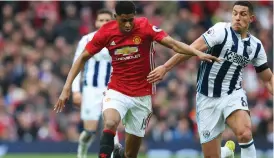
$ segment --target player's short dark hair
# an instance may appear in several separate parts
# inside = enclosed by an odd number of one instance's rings
[[[115,10],[115,11],[117,15],[126,14],[135,14],[136,10],[135,4],[131,1],[119,1],[116,3]]]
[[[248,1],[238,1],[234,3],[233,7],[236,5],[244,6],[248,7],[250,13],[253,13],[254,9],[252,3]]]
[[[101,9],[97,11],[97,15],[104,14],[109,14],[112,18],[113,14],[110,10],[109,10],[105,8],[104,8],[102,9]]]

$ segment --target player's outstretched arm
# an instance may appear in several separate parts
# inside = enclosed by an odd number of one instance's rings
[[[148,82],[153,83],[160,81],[164,78],[165,74],[169,71],[174,67],[180,63],[185,61],[191,58],[193,56],[191,55],[180,54],[176,54],[170,58],[164,65],[159,66],[156,68],[151,72],[150,73],[147,78]],[[190,46],[191,47],[200,51],[204,51],[208,49],[208,47],[204,40],[201,36],[193,42]]]
[[[164,38],[160,41],[160,45],[161,44],[167,47],[172,49],[176,52],[182,54],[184,54],[194,56],[198,56],[200,60],[202,60],[210,62],[215,61],[219,62],[219,60],[218,58],[213,56],[209,54],[204,53],[196,49],[195,48],[185,44],[185,43],[180,42],[174,39],[169,36],[168,36]],[[207,48],[207,46],[204,47]]]
[[[267,69],[263,71],[258,73],[259,77],[263,82],[265,86],[272,95],[273,95],[273,85],[274,79],[273,75],[274,76],[270,69],[271,68],[267,68]]]
[[[79,108],[81,105],[82,97],[82,95],[80,91],[81,84],[80,86],[81,80],[81,71],[75,78],[72,84],[72,99],[75,106],[75,107]],[[86,36],[84,36],[79,42],[77,46],[73,61],[73,65],[75,62],[84,50],[85,50],[85,46],[87,45],[88,41],[86,38]]]
[[[66,82],[64,86],[61,94],[57,102],[54,107],[54,110],[57,112],[61,112],[63,109],[65,105],[65,103],[68,99],[70,94],[71,88],[72,83],[75,78],[78,74],[83,68],[86,61],[92,57],[92,55],[85,50],[77,59],[73,65],[72,66],[69,72]]]

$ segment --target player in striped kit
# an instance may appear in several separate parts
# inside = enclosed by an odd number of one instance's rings
[[[234,4],[232,15],[232,23],[217,23],[193,43],[191,46],[201,51],[205,51],[221,59],[221,62],[216,62],[210,63],[206,62],[202,62],[199,69],[197,83],[196,107],[198,128],[203,151],[205,157],[215,158],[234,157],[231,151],[235,149],[235,144],[231,141],[227,142],[226,147],[220,148],[221,135],[225,128],[225,122],[232,130],[236,136],[241,149],[241,158],[256,158],[256,152],[252,136],[251,125],[251,121],[248,110],[248,106],[246,94],[241,85],[243,68],[249,63],[253,64],[259,77],[263,81],[265,86],[273,96],[273,74],[267,64],[267,57],[261,41],[248,32],[249,24],[254,20],[253,7],[251,3],[247,1],[239,1]],[[157,68],[149,74],[148,79],[151,82],[156,82],[162,79],[166,72],[177,64],[190,58],[191,56],[177,54],[163,65]]]
[[[101,108],[103,96],[103,92],[105,91],[110,77],[111,69],[111,58],[107,49],[103,48],[99,53],[95,55],[85,64],[83,74],[79,73],[76,77],[72,85],[73,98],[74,104],[81,107],[81,118],[84,123],[84,131],[80,134],[79,141],[77,158],[86,158],[87,156],[88,149],[95,137],[96,131],[98,125],[98,121],[101,115]],[[95,26],[99,28],[112,19],[112,12],[106,9],[102,9],[98,11]],[[86,44],[91,40],[96,32],[96,31],[83,36],[79,43],[75,53],[74,62],[78,58],[85,48]],[[80,90],[81,76],[83,77],[83,93],[81,94]],[[118,142],[118,138],[116,134],[115,140],[116,144]]]

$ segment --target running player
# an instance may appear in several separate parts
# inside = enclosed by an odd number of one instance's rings
[[[234,150],[235,144],[231,141],[227,143],[225,148],[220,149],[221,135],[225,128],[225,122],[232,130],[236,136],[241,149],[241,158],[256,158],[256,152],[252,136],[251,121],[248,109],[247,97],[242,87],[242,69],[249,63],[253,64],[259,77],[269,91],[273,96],[273,74],[268,66],[267,61],[266,53],[260,40],[255,37],[248,32],[249,25],[254,19],[253,7],[251,3],[247,1],[239,1],[234,4],[232,14],[232,23],[221,22],[216,24],[195,41],[191,46],[201,51],[206,51],[216,57],[221,58],[221,62],[202,62],[199,69],[197,83],[197,93],[196,97],[197,107],[197,120],[199,133],[203,151],[205,157],[216,158],[234,156],[227,148]],[[148,81],[151,83],[156,82],[162,79],[165,74],[177,64],[190,58],[191,56],[176,54],[163,65],[158,67],[148,75]]]
[[[111,71],[111,58],[107,49],[103,48],[99,53],[95,55],[85,64],[83,74],[83,92],[81,95],[80,89],[81,77],[81,73],[78,74],[74,80],[72,85],[73,99],[74,104],[81,107],[81,118],[83,121],[84,129],[80,135],[77,153],[77,158],[87,158],[88,149],[94,140],[96,135],[96,130],[98,125],[98,121],[101,115],[101,110],[103,97],[103,93],[106,89],[109,79]],[[113,16],[111,11],[104,9],[102,9],[97,12],[97,17],[95,23],[95,27],[98,29],[106,23],[111,20]],[[74,58],[74,63],[76,60],[84,50],[86,45],[93,37],[96,32],[95,31],[82,37],[78,45]],[[116,134],[115,138],[115,142],[118,143],[118,139]]]
[[[154,50],[153,43],[155,41],[179,53],[183,53],[191,55],[196,55],[202,60],[210,61],[214,60],[218,60],[217,58],[192,48],[185,44],[173,39],[162,30],[157,27],[150,24],[145,17],[135,18],[136,9],[134,3],[130,1],[118,1],[115,7],[116,14],[115,16],[116,20],[108,23],[99,29],[92,40],[87,45],[85,49],[75,62],[70,71],[62,92],[57,102],[54,107],[55,111],[60,112],[64,107],[65,102],[69,97],[71,85],[75,77],[84,66],[85,62],[103,48],[106,47],[109,51],[112,58],[112,62],[113,70],[103,102],[103,110],[104,128],[100,143],[99,158],[109,158],[114,148],[114,140],[115,132],[121,119],[125,126],[126,133],[125,148],[125,152],[120,155],[115,155],[115,157],[137,158],[138,153],[142,138],[145,133],[145,129],[148,123],[152,110],[151,96],[154,92],[154,86],[147,82],[147,76],[154,66],[153,59]]]

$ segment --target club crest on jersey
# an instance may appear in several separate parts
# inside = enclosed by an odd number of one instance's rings
[[[132,54],[138,52],[138,47],[132,47],[126,46],[128,47],[123,47],[119,49],[116,49],[114,54],[117,55],[123,55],[123,56]]]
[[[156,32],[161,32],[163,30],[157,27],[158,26],[153,26],[152,29]]]
[[[141,38],[138,36],[134,36],[133,39],[134,44],[140,44],[141,42]]]
[[[106,98],[105,101],[105,102],[109,102],[111,99],[110,98]]]
[[[208,30],[207,33],[207,34],[212,35],[214,34],[214,28],[213,30],[212,28]]]

